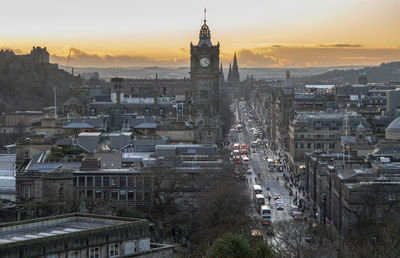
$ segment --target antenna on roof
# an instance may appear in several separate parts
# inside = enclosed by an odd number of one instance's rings
[[[204,8],[204,21],[203,19],[205,25],[206,21],[206,8]]]

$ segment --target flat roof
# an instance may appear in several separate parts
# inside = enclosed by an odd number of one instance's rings
[[[77,136],[100,136],[101,134],[101,132],[82,132]]]
[[[0,224],[0,249],[6,248],[18,245],[24,245],[31,241],[35,241],[35,239],[40,239],[43,241],[47,241],[61,236],[72,237],[77,234],[81,235],[86,233],[88,234],[92,234],[96,232],[101,233],[108,230],[114,230],[118,228],[122,228],[134,224],[139,224],[148,223],[148,221],[143,219],[139,219],[116,217],[77,213],[76,213],[57,216],[47,217],[38,219],[28,220],[10,223]]]

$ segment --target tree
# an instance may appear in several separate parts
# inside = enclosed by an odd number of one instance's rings
[[[249,238],[242,234],[236,234],[229,232],[221,237],[215,240],[213,244],[206,254],[206,257],[229,257],[236,258],[234,257],[247,258],[245,257],[254,258],[271,258],[275,257],[274,250],[270,247],[266,241],[258,241],[254,248],[250,244]]]
[[[235,258],[254,257],[254,251],[251,247],[247,238],[243,235],[234,234],[229,232],[224,235],[218,239],[214,241],[214,242],[210,249],[207,253],[206,257],[213,258]]]
[[[203,182],[206,181],[208,185],[207,190],[203,192],[200,201],[200,210],[194,214],[192,229],[193,246],[190,252],[193,257],[198,257],[203,255],[204,250],[210,246],[216,238],[220,237],[229,232],[239,234],[249,235],[252,229],[256,229],[260,226],[260,222],[255,218],[252,217],[252,206],[249,200],[250,194],[246,185],[243,181],[239,179],[233,171],[233,167],[228,164],[224,164],[220,172],[211,175],[207,178],[203,177]]]
[[[310,225],[302,221],[296,221],[293,220],[289,221],[279,222],[274,224],[274,244],[273,246],[279,257],[311,257],[320,254],[325,254],[335,252],[334,243],[337,238],[330,229],[325,228],[322,224],[315,227],[310,227]]]

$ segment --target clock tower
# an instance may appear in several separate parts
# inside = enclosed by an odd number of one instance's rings
[[[220,142],[221,138],[219,112],[219,78],[220,74],[219,65],[220,64],[219,60],[220,44],[213,45],[211,41],[211,34],[204,14],[204,23],[200,29],[199,40],[197,45],[190,44],[191,54],[191,64],[190,68],[192,101],[191,106],[191,114],[193,119],[199,130],[199,143],[210,143],[215,144]]]

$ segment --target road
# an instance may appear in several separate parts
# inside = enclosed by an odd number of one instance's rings
[[[255,153],[250,153],[250,164],[254,172],[251,174],[247,174],[248,185],[252,194],[253,185],[257,184],[256,179],[259,173],[262,180],[261,184],[259,183],[262,186],[264,195],[269,192],[272,197],[270,203],[273,209],[272,216],[272,223],[282,221],[286,221],[292,219],[291,210],[291,205],[295,197],[290,195],[284,185],[281,172],[268,172],[266,160],[269,157],[276,158],[271,150],[266,150],[265,155],[262,147],[258,147]],[[235,113],[236,121],[239,122],[244,121],[245,126],[242,131],[233,133],[230,138],[232,143],[250,143],[254,140],[250,130],[253,125],[249,124],[247,115],[243,110],[243,108],[238,107]],[[284,210],[277,210],[273,197],[275,193],[280,194],[284,205]],[[266,199],[266,204],[270,204],[267,198]],[[250,197],[253,203],[252,195]],[[278,176],[280,180],[276,180]],[[268,187],[269,191],[267,191]]]

